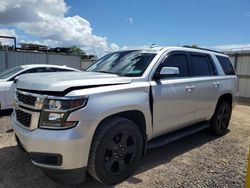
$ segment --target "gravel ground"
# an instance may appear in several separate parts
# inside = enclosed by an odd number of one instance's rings
[[[133,177],[115,187],[203,187],[244,187],[245,181],[248,149],[250,144],[250,106],[246,105],[238,105],[233,112],[232,119],[230,125],[230,131],[224,136],[219,138],[212,136],[206,131],[201,132],[172,143],[160,148],[149,150],[147,154],[141,162],[139,169]],[[9,128],[10,117],[5,115],[0,118],[0,187],[64,187],[54,182],[45,176],[40,169],[31,164],[27,155],[21,152],[17,148],[13,133],[5,133]],[[91,178],[87,177],[86,182],[75,187],[104,187],[102,185]]]

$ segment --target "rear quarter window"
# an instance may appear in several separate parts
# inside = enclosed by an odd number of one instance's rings
[[[228,57],[220,56],[216,56],[226,76],[227,75],[235,75],[235,71],[231,62],[229,58]]]

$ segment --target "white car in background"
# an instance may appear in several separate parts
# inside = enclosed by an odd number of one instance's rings
[[[77,71],[81,71],[76,69],[64,66],[53,65],[43,64],[32,64],[28,65],[22,65],[7,69],[1,72],[0,73],[0,110],[11,109],[14,97],[14,89],[15,88],[11,87],[15,78],[23,74],[31,73],[56,72],[62,72]]]

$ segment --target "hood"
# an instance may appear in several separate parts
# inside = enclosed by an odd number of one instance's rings
[[[17,83],[17,88],[21,89],[30,90],[43,91],[47,91],[62,92],[69,89],[70,88],[76,88],[74,87],[80,88],[89,87],[94,86],[92,87],[98,86],[118,84],[127,84],[132,82],[134,78],[126,77],[120,77],[114,74],[110,74],[93,72],[57,72],[55,73],[41,73],[25,74],[20,76],[17,80],[16,85]]]

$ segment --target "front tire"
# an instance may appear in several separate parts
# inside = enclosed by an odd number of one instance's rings
[[[120,117],[115,117],[104,121],[97,129],[93,139],[89,156],[88,169],[89,174],[94,178],[102,183],[111,185],[119,183],[129,177],[135,170],[140,160],[142,155],[143,145],[143,138],[140,130],[136,124],[132,121],[128,119]]]
[[[221,101],[218,103],[213,116],[211,120],[210,119],[211,128],[211,132],[216,135],[218,136],[222,136],[223,135],[227,132],[229,124],[231,118],[231,114],[232,110],[231,106],[228,102],[224,101]]]

